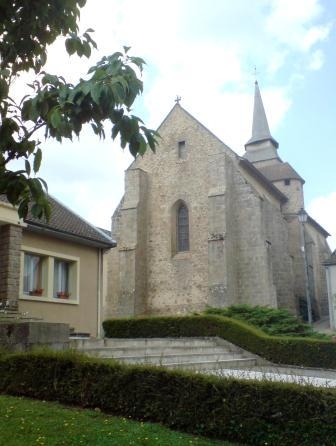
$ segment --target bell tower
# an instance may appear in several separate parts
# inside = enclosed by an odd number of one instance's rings
[[[254,108],[253,112],[252,135],[248,142],[244,145],[246,151],[244,157],[257,167],[273,164],[281,161],[278,155],[277,151],[279,144],[271,135],[265,111],[260,92],[259,86],[257,81],[255,81]]]

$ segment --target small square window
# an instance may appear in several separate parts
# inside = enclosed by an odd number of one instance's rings
[[[285,179],[284,182],[285,185],[288,186],[290,185],[290,179]]]
[[[185,159],[186,157],[187,152],[186,149],[186,142],[184,141],[179,141],[178,144],[178,157],[181,159]]]

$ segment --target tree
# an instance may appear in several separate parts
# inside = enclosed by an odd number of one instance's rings
[[[46,73],[43,68],[47,60],[47,48],[59,36],[64,36],[66,50],[69,55],[90,57],[92,48],[98,47],[91,36],[93,29],[88,29],[82,36],[78,35],[78,21],[81,9],[87,0],[12,0],[11,2],[0,0],[0,193],[6,195],[9,202],[18,207],[19,217],[25,217],[30,206],[33,215],[39,218],[50,216],[50,209],[47,194],[47,185],[44,180],[36,176],[41,165],[42,151],[39,136],[43,128],[45,137],[54,138],[60,142],[65,138],[72,140],[73,136],[79,136],[84,124],[91,124],[92,129],[98,137],[105,138],[104,125],[109,121],[112,125],[112,139],[119,135],[122,148],[128,147],[133,156],[142,155],[148,146],[155,151],[157,133],[145,127],[141,119],[131,114],[131,107],[136,97],[142,92],[143,86],[140,76],[145,63],[143,58],[128,56],[129,48],[124,46],[124,52],[117,52],[108,57],[104,57],[88,71],[86,79],[80,79],[76,85],[67,82],[63,77]],[[29,86],[32,93],[23,97],[19,103],[9,96],[12,82],[22,73],[33,69],[37,78]],[[23,167],[19,170],[11,170],[11,160],[23,160]]]

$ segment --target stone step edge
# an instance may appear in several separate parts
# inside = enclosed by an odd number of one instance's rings
[[[227,364],[241,362],[239,363],[244,363],[248,362],[255,361],[255,358],[238,358],[236,359],[226,359],[215,361],[201,361],[191,362],[179,363],[181,362],[164,364],[164,366],[184,365],[188,365],[207,364]]]
[[[78,348],[77,350],[81,352],[87,353],[104,352],[113,352],[117,353],[121,351],[125,351],[136,350],[141,355],[154,354],[162,355],[177,354],[185,352],[187,353],[194,354],[221,353],[237,355],[241,355],[243,353],[236,351],[231,351],[226,349],[222,346],[187,346],[189,347],[181,346],[170,346],[162,347],[158,346],[140,347],[123,346],[119,347],[111,347],[101,346],[103,347],[98,347]],[[172,351],[170,353],[166,352],[166,350]],[[149,353],[150,350],[153,353]]]
[[[187,354],[183,354],[177,355],[179,354],[159,355],[145,355],[113,356],[109,356],[111,359],[122,360],[128,361],[126,360],[141,359],[148,360],[150,363],[150,360],[163,359],[169,359],[173,357],[178,358],[186,358],[186,357],[190,358],[203,356],[218,357],[227,355],[224,353],[210,353],[202,355],[203,354],[191,354],[185,353]],[[252,358],[247,358],[238,356],[233,358],[230,354],[226,354],[233,360],[237,360],[254,359],[256,358],[250,357]]]

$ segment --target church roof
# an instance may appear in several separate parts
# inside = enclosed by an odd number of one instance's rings
[[[102,230],[92,225],[57,200],[48,194],[48,199],[51,205],[51,216],[49,221],[41,220],[33,216],[30,211],[24,221],[27,225],[27,229],[33,232],[42,233],[62,239],[67,239],[82,244],[103,248],[110,248],[116,245],[116,244],[109,235]],[[8,201],[5,195],[0,195],[0,201],[7,202]]]
[[[278,142],[273,138],[270,132],[268,123],[263,103],[260,92],[259,86],[257,80],[255,83],[254,108],[253,113],[252,136],[245,145],[252,144],[264,141],[271,141],[276,148],[279,146]]]
[[[277,198],[283,203],[289,200],[288,199],[276,186],[275,187],[272,183],[266,176],[249,161],[245,158],[241,157],[240,158],[238,163],[251,173],[254,177],[258,179],[269,192]]]
[[[336,249],[332,254],[327,260],[323,262],[323,265],[328,266],[332,265],[336,265]]]
[[[331,235],[331,234],[326,231],[318,222],[308,215],[308,220],[306,221],[310,224],[325,237],[327,237]]]
[[[300,181],[304,184],[304,180],[294,169],[289,163],[285,162],[286,163],[279,163],[262,167],[258,167],[259,170],[268,180],[273,182],[288,179],[296,179]]]
[[[221,143],[232,157],[237,160],[240,165],[244,168],[260,182],[266,189],[282,203],[286,202],[288,199],[278,188],[273,185],[271,181],[256,168],[250,161],[245,158],[239,156],[214,134],[205,126],[178,103],[176,103],[162,122],[158,129],[159,132],[160,128],[174,111],[178,108],[182,110],[188,116],[195,121]],[[131,164],[130,169],[133,164]],[[260,91],[259,94],[260,97]]]
[[[169,118],[172,113],[178,108],[180,109],[193,120],[197,122],[199,126],[200,126],[204,129],[223,145],[230,155],[237,158],[237,154],[226,144],[217,136],[202,123],[183,107],[181,106],[179,102],[175,104],[167,115],[163,120],[157,129],[158,133],[160,129],[163,125]]]

